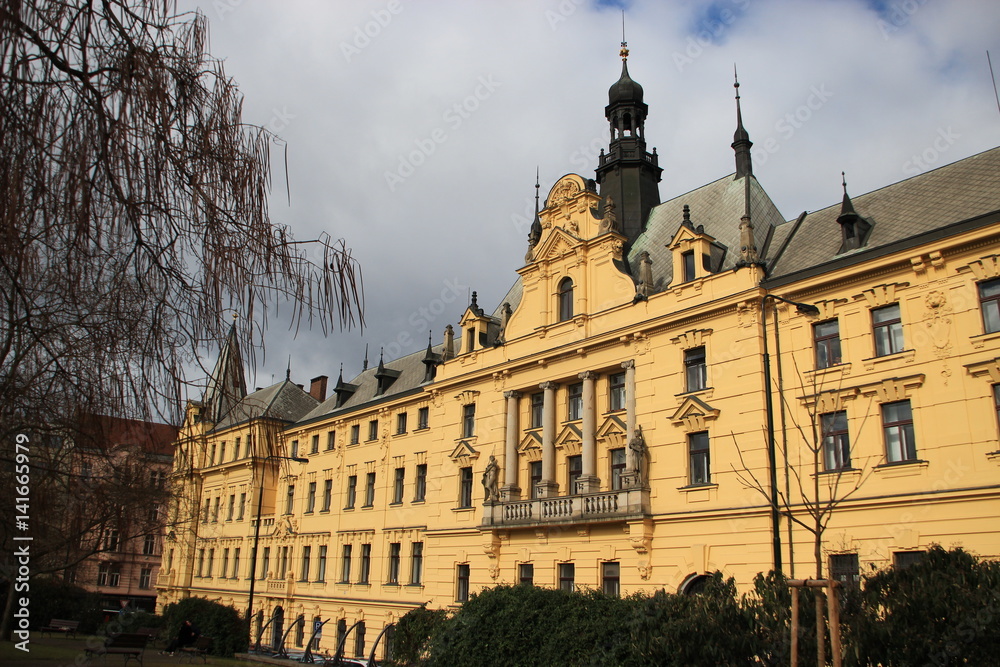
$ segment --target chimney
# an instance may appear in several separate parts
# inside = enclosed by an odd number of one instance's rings
[[[328,377],[324,375],[311,379],[309,394],[318,401],[321,402],[325,401],[327,391]]]

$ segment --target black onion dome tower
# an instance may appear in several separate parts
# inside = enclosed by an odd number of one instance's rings
[[[607,153],[602,150],[596,172],[599,194],[605,198],[610,195],[615,203],[617,216],[622,233],[632,242],[643,231],[651,209],[660,203],[658,188],[662,173],[655,150],[651,153],[647,152],[643,125],[649,109],[643,101],[643,87],[629,76],[627,65],[628,48],[623,40],[620,54],[623,61],[621,78],[609,88],[609,103],[604,111],[610,125],[610,144]]]

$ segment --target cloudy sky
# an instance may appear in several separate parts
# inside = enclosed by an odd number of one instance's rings
[[[297,239],[314,238],[322,232],[344,240],[363,267],[366,327],[324,337],[303,331],[294,337],[278,319],[272,320],[251,386],[264,386],[282,377],[290,353],[293,380],[305,383],[319,373],[335,379],[342,362],[347,379],[360,371],[366,343],[373,365],[384,346],[387,360],[424,347],[430,328],[437,343],[446,324],[456,323],[475,289],[481,305],[492,310],[511,285],[522,262],[533,205],[535,168],[540,170],[543,197],[557,179],[570,171],[592,179],[597,155],[609,138],[603,113],[608,87],[620,77],[621,8],[625,9],[630,74],[645,88],[647,141],[658,149],[663,175],[659,193],[665,201],[734,171],[731,143],[734,128],[733,65],[738,64],[745,124],[753,141],[754,173],[787,219],[840,201],[842,169],[855,196],[999,145],[1000,116],[987,60],[988,49],[1000,76],[1000,4],[993,0],[756,0],[678,1],[506,0],[466,2],[439,0],[286,0],[180,0],[180,10],[199,8],[210,20],[211,50],[245,94],[244,120],[271,128],[288,143],[289,206],[280,169],[272,204],[273,221],[290,226]]]

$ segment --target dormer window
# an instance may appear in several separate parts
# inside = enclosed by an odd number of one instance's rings
[[[841,212],[837,218],[842,230],[842,243],[838,254],[866,246],[873,224],[857,213],[846,190],[846,177],[843,184],[844,190]]]
[[[683,267],[683,278],[684,282],[690,282],[696,278],[696,273],[695,254],[693,250],[690,250],[682,253]]]
[[[566,321],[572,319],[574,314],[573,309],[573,282],[571,278],[567,277],[559,282],[558,296],[559,322]]]

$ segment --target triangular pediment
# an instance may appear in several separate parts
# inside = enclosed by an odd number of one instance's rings
[[[609,415],[597,430],[597,439],[607,442],[609,448],[613,449],[626,446],[627,442],[626,432],[627,426],[623,419],[617,415]]]
[[[720,412],[696,396],[687,396],[669,419],[676,424],[684,424],[688,432],[704,430],[707,421],[716,419]]]
[[[566,424],[559,433],[555,440],[555,446],[563,450],[569,455],[579,454],[582,449],[582,432],[579,426],[575,424]]]
[[[542,442],[540,434],[536,432],[527,432],[519,443],[517,449],[519,454],[524,456],[528,461],[536,461],[541,459],[542,455]]]
[[[554,227],[549,232],[535,253],[535,257],[536,261],[544,261],[558,258],[568,254],[574,252],[574,247],[580,243],[580,240],[561,227]]]
[[[474,449],[468,441],[462,439],[448,456],[458,465],[467,465],[469,462],[477,460],[480,455],[478,451]]]
[[[668,246],[671,250],[675,249],[685,242],[689,242],[701,240],[710,243],[715,243],[715,238],[708,234],[703,232],[699,232],[683,223],[678,229]]]

